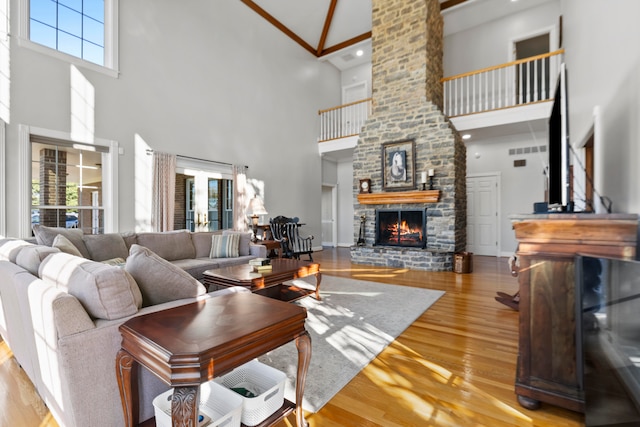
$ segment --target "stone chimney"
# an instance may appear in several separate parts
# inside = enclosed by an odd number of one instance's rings
[[[415,142],[415,170],[407,170],[412,191],[423,189],[418,183],[422,173],[434,168],[434,189],[440,190],[439,200],[434,203],[387,203],[383,205],[356,202],[354,219],[355,241],[365,241],[351,248],[352,261],[359,264],[378,265],[437,271],[451,270],[453,265],[453,253],[465,250],[466,242],[466,149],[457,132],[443,114],[442,56],[443,52],[443,21],[438,0],[373,0],[372,17],[372,75],[373,105],[372,114],[364,126],[354,153],[354,199],[357,200],[360,179],[371,179],[371,193],[392,191],[383,189],[382,147],[385,143],[407,140]],[[427,209],[427,244],[425,249],[375,246],[375,209]],[[364,215],[364,236],[361,236],[361,219]]]

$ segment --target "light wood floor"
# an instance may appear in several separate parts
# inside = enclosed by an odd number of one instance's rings
[[[474,256],[474,271],[470,274],[457,274],[449,272],[424,272],[354,265],[349,262],[349,249],[341,248],[314,253],[314,259],[320,262],[323,274],[446,291],[444,295],[316,414],[306,414],[310,427],[355,426],[359,427],[376,426],[392,427],[423,426],[563,426],[580,427],[585,424],[580,414],[544,404],[540,410],[530,411],[519,406],[513,390],[517,351],[517,313],[493,300],[496,290],[514,294],[517,290],[517,279],[510,277],[506,259]],[[0,427],[57,427],[28,380],[10,355],[10,350],[0,341]],[[295,417],[291,416],[276,427],[295,426]]]

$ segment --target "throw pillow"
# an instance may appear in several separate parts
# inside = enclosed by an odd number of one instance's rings
[[[131,274],[138,284],[143,295],[143,306],[150,306],[180,299],[197,297],[206,293],[206,288],[196,279],[180,268],[175,266],[168,261],[162,258],[149,249],[140,245],[134,244],[131,248],[124,269]]]
[[[4,260],[16,263],[16,258],[20,251],[25,247],[29,246],[33,246],[33,244],[20,239],[10,238],[4,238],[0,240],[0,260]]]
[[[211,249],[210,258],[224,258],[239,257],[239,246],[240,236],[237,234],[231,234],[215,235],[215,233],[212,237],[212,245]]]
[[[251,255],[250,248],[252,233],[250,232],[246,232],[227,230],[223,230],[223,235],[230,234],[237,234],[240,236],[239,245],[239,256],[246,256]]]
[[[83,240],[93,261],[103,261],[115,258],[126,258],[129,252],[124,239],[119,233],[109,233],[105,234],[84,235]]]
[[[176,230],[178,231],[156,232],[146,232],[137,234],[137,244],[148,248],[162,258],[169,261],[195,258],[196,251],[191,238],[191,233],[186,230]]]
[[[38,244],[48,246],[52,246],[54,238],[60,234],[64,235],[80,252],[84,258],[91,258],[83,240],[83,233],[81,229],[68,229],[60,227],[49,227],[38,224],[34,224],[32,228]]]
[[[82,255],[79,250],[75,247],[73,243],[62,234],[58,234],[54,239],[51,247],[59,249],[61,251],[75,256],[82,257]]]
[[[24,247],[18,254],[16,258],[15,263],[19,266],[30,272],[34,276],[38,275],[39,268],[43,260],[49,255],[53,253],[59,253],[61,249],[40,245],[30,245]]]
[[[65,253],[50,254],[40,265],[39,276],[46,282],[53,283],[57,287],[76,297],[91,317],[98,319],[114,320],[136,314],[142,303],[142,296],[138,287],[132,276],[123,269],[81,258]]]

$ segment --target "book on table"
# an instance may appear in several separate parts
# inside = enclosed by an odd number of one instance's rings
[[[255,265],[253,267],[253,271],[256,272],[267,272],[272,271],[273,268],[272,265],[268,264],[267,265],[263,265],[259,266]]]
[[[263,266],[270,265],[270,259],[268,258],[256,258],[249,261],[249,265],[256,266]]]

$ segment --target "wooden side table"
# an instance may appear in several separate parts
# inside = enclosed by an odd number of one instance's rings
[[[142,365],[174,388],[171,405],[173,426],[196,426],[199,401],[199,384],[222,375],[243,364],[294,339],[298,350],[295,411],[297,427],[308,426],[303,416],[302,401],[307,371],[311,356],[311,340],[305,328],[306,311],[303,307],[249,293],[237,293],[217,297],[133,318],[121,325],[122,347],[116,357],[116,370],[127,427],[137,426],[139,422],[138,406],[138,364]],[[270,425],[277,422],[294,410],[294,405],[286,399],[284,405],[261,425]]]
[[[273,240],[260,240],[256,243],[266,247],[268,253],[270,258],[277,256],[277,258],[282,258],[282,250],[281,243],[277,241]],[[273,251],[277,251],[276,255],[274,256],[272,255]]]

